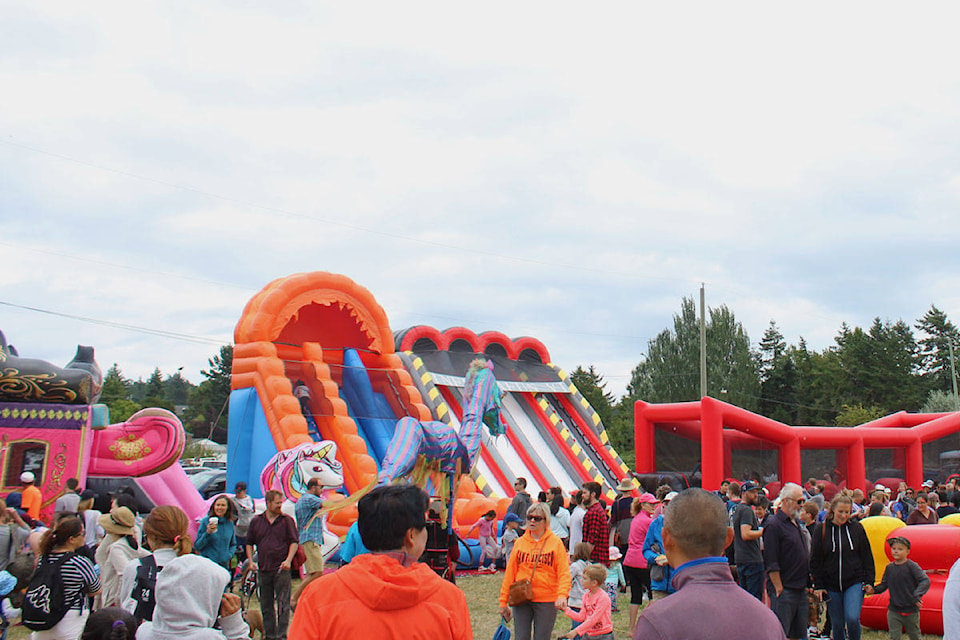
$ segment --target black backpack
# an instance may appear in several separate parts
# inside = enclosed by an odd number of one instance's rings
[[[163,567],[158,567],[154,555],[149,555],[140,559],[140,563],[137,569],[136,578],[131,598],[137,603],[133,616],[140,622],[151,621],[155,606],[155,592],[157,576]]]
[[[48,630],[57,625],[75,602],[67,602],[60,570],[67,561],[74,557],[74,553],[66,553],[58,560],[51,560],[46,555],[42,557],[30,581],[23,600],[21,618],[24,626],[34,631]]]

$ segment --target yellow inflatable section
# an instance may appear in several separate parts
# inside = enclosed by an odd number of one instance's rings
[[[955,514],[951,514],[944,517],[939,520],[939,524],[947,524],[955,526],[960,526],[960,513]]]
[[[885,516],[874,516],[865,518],[861,521],[868,538],[873,556],[877,581],[882,577],[885,569],[890,560],[886,553],[886,538],[892,531],[906,526],[904,522],[895,517]]]

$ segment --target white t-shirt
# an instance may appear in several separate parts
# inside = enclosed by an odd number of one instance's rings
[[[85,544],[92,549],[97,546],[98,542],[102,539],[105,533],[98,521],[102,514],[99,510],[89,509],[83,512],[85,531]]]
[[[583,522],[586,511],[581,505],[576,505],[572,511],[570,516],[569,527],[569,549],[572,552],[576,545],[582,541]]]
[[[942,612],[944,631],[943,640],[960,640],[960,558],[951,567],[943,592]]]

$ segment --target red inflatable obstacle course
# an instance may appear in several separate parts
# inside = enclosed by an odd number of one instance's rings
[[[931,581],[930,589],[922,600],[923,604],[920,613],[920,627],[923,634],[943,635],[943,623],[942,612],[944,588],[949,570],[960,554],[960,527],[949,524],[904,526],[891,531],[882,542],[887,559],[892,561],[892,556],[886,540],[898,536],[906,538],[911,542],[910,559],[916,562],[927,574]],[[889,592],[865,597],[860,622],[865,626],[875,629],[887,630],[887,608],[889,604]],[[876,578],[878,583],[882,577],[883,569],[878,569]],[[871,539],[871,546],[881,541]]]
[[[910,486],[919,487],[924,480],[923,445],[960,431],[960,413],[936,414],[910,414],[901,412],[855,427],[791,426],[709,397],[696,402],[653,404],[640,401],[635,403],[636,470],[640,473],[656,473],[656,431],[667,431],[700,443],[701,483],[705,489],[718,489],[724,477],[732,475],[732,452],[737,449],[775,449],[778,455],[777,472],[780,481],[802,483],[801,450],[832,449],[837,451],[837,467],[845,478],[845,487],[865,489],[873,488],[867,479],[866,451],[873,449],[893,449],[893,466],[904,469],[904,477]]]

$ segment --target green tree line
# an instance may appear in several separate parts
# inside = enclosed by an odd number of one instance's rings
[[[226,443],[233,346],[225,345],[207,361],[210,368],[200,371],[204,379],[199,385],[195,385],[184,378],[179,371],[165,376],[157,367],[146,381],[140,379],[133,381],[125,377],[115,362],[105,375],[100,401],[109,407],[111,422],[122,422],[141,409],[147,407],[157,407],[180,413],[185,429],[197,438],[209,438],[222,443]]]
[[[942,412],[955,410],[950,345],[958,346],[958,329],[935,304],[912,326],[902,320],[892,321],[876,318],[868,328],[841,325],[832,344],[819,351],[810,349],[802,336],[796,344],[788,344],[775,321],[771,321],[755,348],[733,312],[724,305],[708,309],[706,327],[707,395],[791,425],[820,425],[853,426],[896,411]],[[700,326],[693,298],[684,298],[671,326],[648,341],[646,357],[634,368],[625,394],[617,400],[607,389],[605,381],[593,366],[579,367],[571,374],[572,381],[600,415],[614,445],[630,466],[633,462],[633,406],[637,399],[655,403],[693,401],[700,399]]]

